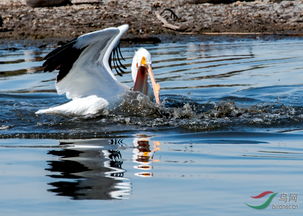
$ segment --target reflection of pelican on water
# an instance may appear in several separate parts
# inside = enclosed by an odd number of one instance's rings
[[[119,149],[121,148],[121,140],[109,139],[97,139],[93,140],[75,140],[60,142],[61,149],[51,150],[47,153],[58,158],[48,161],[48,166],[46,170],[52,172],[47,176],[51,177],[52,182],[48,184],[52,187],[48,190],[59,196],[66,196],[75,199],[126,199],[129,197],[131,190],[130,180],[124,177],[126,171],[122,168],[123,162],[122,155]],[[148,137],[140,137],[134,139],[133,143],[135,147],[133,151],[133,162],[136,164],[134,168],[141,171],[134,174],[141,177],[153,177],[151,170],[153,169],[152,163],[159,161],[155,159],[155,154],[160,148],[160,143],[155,141],[151,143]]]
[[[59,160],[48,161],[49,166],[47,170],[53,172],[49,176],[59,181],[49,183],[52,187],[49,191],[53,192],[60,196],[68,196],[74,199],[123,199],[128,198],[131,188],[129,180],[123,177],[125,170],[122,169],[122,157],[120,152],[118,149],[119,145],[112,144],[113,140],[84,140],[61,143],[59,144],[65,148],[58,150],[53,150],[49,151],[49,154],[59,156]]]
[[[152,146],[151,147],[149,138],[145,137],[141,137],[139,138],[135,138],[133,143],[135,148],[134,147],[133,156],[133,161],[138,164],[133,167],[135,168],[143,171],[136,173],[137,176],[146,177],[151,177],[153,176],[153,172],[149,171],[153,169],[152,162],[156,162],[159,160],[155,160],[154,157],[155,152],[159,151],[160,149],[160,142],[154,141]]]

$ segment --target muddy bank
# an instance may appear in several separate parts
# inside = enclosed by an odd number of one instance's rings
[[[237,2],[229,4],[224,4],[194,3],[200,1],[172,0],[168,1],[162,0],[153,1],[135,0],[130,1],[124,0],[114,0],[106,1],[100,4],[82,4],[57,7],[43,8],[32,8],[19,1],[4,1],[0,5],[0,14],[3,23],[0,29],[0,39],[34,39],[57,38],[72,38],[81,34],[106,27],[115,26],[126,23],[130,24],[130,29],[128,33],[128,37],[137,36],[142,38],[153,35],[168,35],[193,34],[232,33],[273,34],[288,34],[301,35],[303,32],[303,0],[274,2],[265,1],[243,2]]]

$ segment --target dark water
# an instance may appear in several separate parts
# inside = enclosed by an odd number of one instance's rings
[[[129,70],[132,55],[137,47],[144,46],[152,53],[154,73],[161,86],[162,107],[156,107],[143,97],[127,100],[116,109],[103,116],[87,119],[58,116],[36,116],[34,111],[67,102],[66,97],[56,95],[54,84],[56,73],[42,73],[41,65],[42,59],[53,47],[41,48],[17,44],[11,45],[1,45],[0,54],[0,174],[0,215],[181,215],[302,215],[303,157],[303,73],[303,39],[264,40],[260,39],[196,40],[192,42],[164,43],[153,45],[139,45],[121,48]],[[277,193],[266,209],[252,209],[245,204],[258,206],[264,203],[270,195],[257,199],[250,198],[265,191],[271,191]],[[132,85],[130,73],[119,79],[128,85]]]

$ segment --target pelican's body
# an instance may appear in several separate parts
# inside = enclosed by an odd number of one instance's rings
[[[58,94],[65,94],[71,101],[62,105],[37,111],[36,114],[44,114],[42,113],[53,114],[75,115],[88,116],[95,115],[106,109],[110,109],[118,105],[125,95],[132,90],[128,86],[121,83],[117,80],[111,68],[111,60],[115,60],[114,65],[118,74],[122,75],[123,70],[120,67],[124,67],[121,63],[119,57],[122,57],[118,46],[121,36],[128,30],[128,25],[123,25],[116,28],[109,28],[83,35],[50,53],[45,57],[44,70],[47,71],[59,70],[57,78],[56,87]],[[133,59],[132,72],[135,84],[134,89],[148,95],[152,90],[145,77],[141,80],[139,76],[134,78],[134,73],[138,74],[139,69],[150,67],[151,61],[150,53],[141,47],[135,54],[134,59],[141,58],[139,61]],[[136,84],[141,88],[136,89]],[[142,59],[146,59],[144,63]],[[143,73],[147,74],[147,70]]]

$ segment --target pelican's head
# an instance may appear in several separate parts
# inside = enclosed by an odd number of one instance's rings
[[[132,76],[134,83],[134,91],[139,91],[147,95],[151,92],[153,92],[155,98],[157,103],[159,104],[159,94],[160,86],[155,81],[154,75],[152,71],[152,61],[150,53],[145,49],[143,48],[139,48],[135,53],[133,59],[131,68],[132,72]],[[150,77],[153,89],[150,89],[150,86],[147,81],[148,80],[148,76]]]

